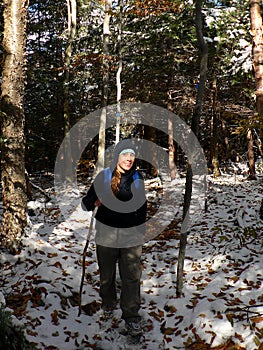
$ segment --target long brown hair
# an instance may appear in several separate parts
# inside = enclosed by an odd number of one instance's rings
[[[121,179],[121,173],[124,172],[120,170],[122,169],[117,165],[116,169],[115,170],[114,174],[111,181],[111,188],[114,194],[117,194],[118,193]]]

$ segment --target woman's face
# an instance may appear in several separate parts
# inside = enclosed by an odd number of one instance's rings
[[[127,153],[120,154],[118,160],[118,164],[123,170],[127,171],[131,169],[134,163],[135,157],[136,156],[132,153],[127,152]]]

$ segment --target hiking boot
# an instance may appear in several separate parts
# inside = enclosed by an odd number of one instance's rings
[[[129,335],[132,337],[136,337],[141,336],[143,332],[142,329],[141,322],[126,322],[126,326],[128,334]]]

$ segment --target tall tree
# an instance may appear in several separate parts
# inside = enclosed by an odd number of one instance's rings
[[[263,114],[263,31],[261,11],[261,6],[262,0],[250,0],[250,9],[251,27],[251,31],[253,43],[253,63],[254,73],[256,85],[256,105],[258,113],[262,118]]]
[[[1,163],[2,171],[1,175],[2,185],[3,217],[2,221],[1,234],[2,238],[1,245],[13,253],[20,249],[20,244],[23,231],[27,223],[26,204],[25,177],[25,168],[24,155],[25,149],[24,126],[25,121],[23,104],[25,81],[25,59],[26,37],[27,11],[28,0],[4,0],[4,29],[3,46],[4,54],[2,78],[1,109],[2,139],[3,138]]]
[[[111,12],[112,0],[105,0],[105,13],[103,25],[103,80],[102,103],[102,110],[100,120],[99,140],[98,149],[98,171],[104,167],[105,157],[105,135],[107,112],[107,108],[109,89],[109,71],[110,67],[109,52],[110,25]]]
[[[67,0],[68,14],[68,26],[67,35],[68,33],[67,46],[65,51],[64,62],[64,80],[63,84],[64,90],[64,130],[65,134],[69,131],[71,126],[70,123],[69,100],[69,92],[70,74],[70,70],[71,58],[73,50],[73,45],[76,34],[77,14],[77,4],[76,0]]]
[[[116,136],[115,140],[116,144],[119,142],[120,134],[120,127],[121,107],[121,76],[123,64],[122,51],[122,30],[123,10],[123,0],[119,0],[119,14],[118,33],[117,42],[118,50],[118,54],[119,58],[118,63],[118,67],[116,75],[117,98],[117,103],[116,124]]]
[[[172,114],[169,114],[167,122],[168,136],[168,149],[169,161],[169,165],[170,175],[172,180],[175,179],[178,174],[175,162],[175,153],[174,136],[173,127],[174,129],[173,123],[173,119],[171,115]],[[169,92],[167,109],[170,111],[172,111],[172,104],[170,96],[172,94]]]
[[[199,127],[202,108],[202,105],[206,81],[207,71],[208,50],[206,41],[205,41],[203,33],[202,14],[202,0],[196,0],[195,17],[195,22],[197,38],[199,46],[200,62],[200,79],[199,81],[195,107],[193,113],[191,127],[197,138],[199,137]],[[177,295],[180,296],[182,295],[183,282],[183,272],[185,255],[187,242],[188,226],[188,219],[191,201],[192,193],[192,188],[193,176],[192,167],[190,161],[188,161],[187,170],[185,190],[183,211],[183,215],[184,223],[182,226],[180,238],[180,244],[178,260],[177,275]]]
[[[69,89],[70,83],[70,75],[71,59],[73,51],[73,45],[76,34],[77,12],[77,4],[76,0],[67,0],[68,16],[68,20],[67,39],[66,48],[64,56],[64,70],[63,93],[64,101],[63,105],[64,113],[64,135],[65,137],[70,130],[71,125],[70,118],[70,87]],[[68,140],[65,144],[64,156],[67,157],[67,161],[65,163],[65,167],[64,171],[65,179],[69,180],[71,176],[67,175],[72,173],[70,167],[74,166],[72,162],[72,158],[71,145],[70,134]]]
[[[30,0],[28,11],[27,38],[27,81],[25,93],[26,138],[27,143],[26,164],[29,172],[38,171],[44,169],[51,170],[55,161],[58,148],[64,136],[63,101],[64,103],[63,83],[64,79],[63,68],[65,64],[63,59],[67,42],[67,4],[65,0],[57,0],[54,2],[38,0]],[[71,94],[73,89],[70,87]]]
[[[262,121],[263,115],[263,52],[263,37],[262,39],[263,31],[261,11],[261,0],[250,0],[250,12],[251,26],[252,42],[253,64],[254,72],[256,87],[256,106],[259,117]],[[253,144],[253,133],[250,126],[247,133],[248,149],[249,175],[250,179],[256,179],[255,168],[255,162]]]
[[[219,166],[219,132],[218,133],[219,125],[219,114],[217,104],[217,79],[215,78],[213,82],[213,98],[212,102],[211,121],[211,158],[212,162],[213,172],[215,178],[221,175],[220,169]]]

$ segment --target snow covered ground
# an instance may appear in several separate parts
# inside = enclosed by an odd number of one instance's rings
[[[171,233],[164,239],[153,239],[145,244],[142,263],[143,267],[142,290],[142,314],[145,320],[151,320],[146,333],[146,349],[157,350],[162,342],[162,349],[194,349],[191,345],[202,341],[212,348],[230,341],[247,350],[258,350],[263,341],[263,266],[262,243],[263,223],[258,214],[263,192],[262,177],[255,181],[247,181],[243,175],[223,175],[219,178],[208,177],[208,211],[200,215],[198,220],[193,226],[189,235],[185,264],[184,296],[176,298],[176,275],[179,246],[178,236]],[[39,349],[48,350],[71,350],[94,349],[95,338],[99,330],[100,301],[98,293],[99,289],[99,279],[94,240],[91,240],[86,261],[86,272],[82,298],[82,302],[85,306],[84,311],[78,317],[78,295],[82,271],[82,254],[85,243],[91,213],[84,213],[79,206],[68,219],[62,221],[59,209],[54,199],[46,204],[37,201],[29,203],[36,215],[31,217],[31,227],[24,241],[25,248],[20,255],[14,256],[2,253],[0,258],[1,268],[1,298],[10,307],[17,321],[26,326],[26,338]],[[163,215],[164,220],[170,221],[171,211],[180,219],[182,207],[175,208],[169,203]],[[183,179],[177,179],[173,185],[183,186]],[[116,317],[120,317],[120,310],[116,309]],[[76,203],[81,200],[76,195]]]

